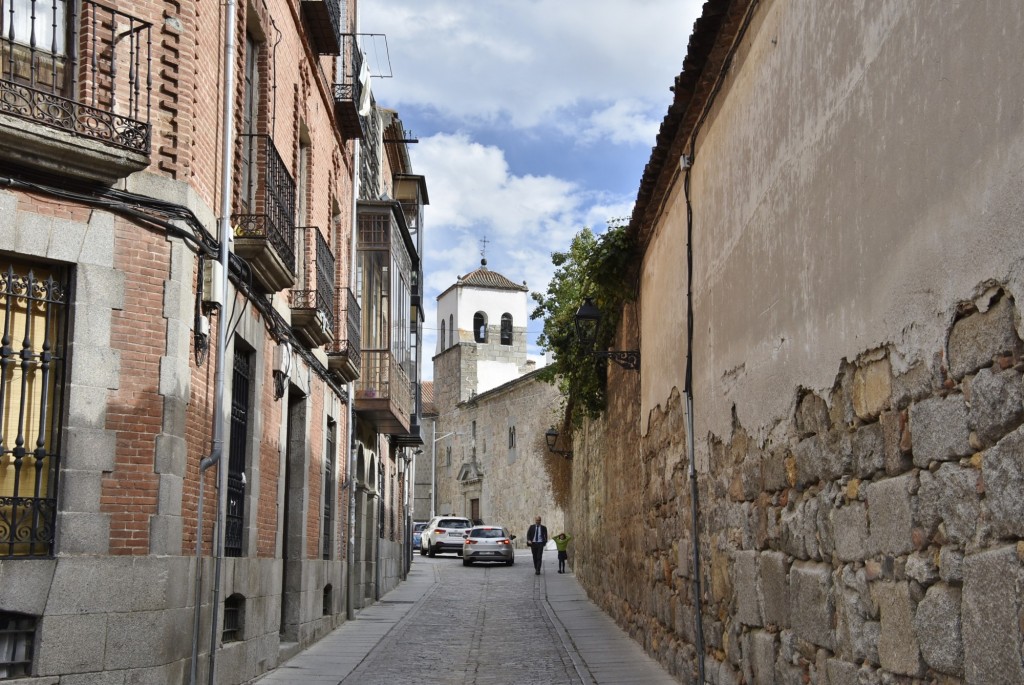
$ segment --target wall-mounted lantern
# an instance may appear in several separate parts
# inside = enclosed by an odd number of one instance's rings
[[[553,426],[545,434],[545,438],[547,446],[550,452],[561,455],[567,459],[572,459],[573,454],[572,450],[563,450],[557,448],[559,433]]]
[[[601,315],[600,311],[593,302],[592,298],[587,297],[574,315],[577,338],[585,350],[590,350],[596,341],[600,327]],[[628,351],[593,351],[594,357],[609,359],[625,369],[632,370],[638,370],[640,365],[640,350],[630,350]]]

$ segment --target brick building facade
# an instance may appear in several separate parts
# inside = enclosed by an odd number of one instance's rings
[[[421,443],[415,383],[419,376],[422,205],[427,202],[424,178],[413,174],[400,118],[373,101],[357,41],[355,1],[277,0],[256,4],[137,3],[122,11],[93,0],[24,1],[3,10],[0,127],[0,490],[0,622],[7,634],[0,677],[36,676],[46,681],[214,682],[245,683],[312,643],[396,584],[408,567],[405,457]],[[382,312],[358,278],[378,256],[395,278],[384,290],[405,295],[396,309]],[[406,323],[406,334],[369,339],[384,318]],[[227,278],[219,263],[222,232],[231,242]],[[232,52],[224,30],[233,26]]]
[[[1024,91],[1019,74],[1024,10],[1017,4],[947,5],[711,0],[697,23],[674,97],[643,179],[629,229],[641,248],[639,300],[626,306],[617,344],[644,355],[640,373],[609,366],[609,410],[576,435],[570,520],[578,550],[576,572],[586,591],[684,683],[1006,683],[1023,681],[1020,578],[1024,577],[1021,516],[1024,345],[1020,303],[1024,294],[1020,188],[1024,173]]]

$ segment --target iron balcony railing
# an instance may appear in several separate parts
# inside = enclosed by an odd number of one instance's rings
[[[374,200],[378,198],[383,190],[381,183],[381,155],[380,144],[381,138],[379,117],[373,108],[363,120],[365,135],[365,144],[361,146],[360,169],[360,200]]]
[[[363,349],[362,354],[361,373],[356,385],[357,399],[388,399],[399,414],[408,417],[412,411],[412,398],[410,380],[389,350],[369,350]]]
[[[239,136],[243,169],[240,196],[242,200],[243,211],[232,216],[235,236],[239,238],[264,238],[275,249],[291,275],[295,275],[295,227],[294,222],[296,195],[295,182],[268,134],[244,134]]]
[[[328,354],[344,354],[357,369],[360,365],[361,357],[360,351],[361,329],[361,308],[355,295],[350,288],[338,288],[335,302],[338,308],[338,314],[336,318],[335,340]]]
[[[299,229],[305,233],[307,244],[315,245],[315,276],[307,272],[305,289],[291,291],[291,309],[315,310],[324,318],[328,332],[334,330],[334,290],[332,286],[335,269],[335,258],[318,227],[304,227]]]
[[[342,13],[341,0],[302,0],[301,9],[312,46],[318,54],[329,55],[339,55],[342,46],[341,33]]]
[[[343,137],[347,139],[364,139],[363,118],[359,113],[363,102],[363,56],[353,34],[344,34],[341,52],[344,65],[341,82],[334,84],[335,117],[338,128]]]
[[[152,84],[151,71],[151,24],[123,12],[89,0],[4,0],[0,8],[0,112],[86,138],[93,139],[148,156],[151,142],[150,109]]]

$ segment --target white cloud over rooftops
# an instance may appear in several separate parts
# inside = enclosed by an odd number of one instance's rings
[[[612,115],[624,131],[649,130],[652,106],[662,116],[672,98],[668,88],[681,66],[698,1],[658,0],[373,0],[361,3],[361,31],[386,33],[392,69],[402,82],[390,83],[391,79],[374,79],[374,90],[393,107],[414,106],[436,109],[442,117],[469,122],[505,121],[514,128],[525,129],[552,122],[565,112],[577,112],[581,106],[606,114],[578,131],[588,143],[598,139],[586,133]]]

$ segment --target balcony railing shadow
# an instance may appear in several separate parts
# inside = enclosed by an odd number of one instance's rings
[[[249,262],[255,278],[267,292],[277,292],[295,285],[295,229],[294,222],[296,190],[294,181],[269,135],[263,134],[244,134],[239,137],[242,172],[240,192],[242,211],[231,216],[235,237],[235,252]]]
[[[318,347],[331,341],[334,336],[334,298],[333,279],[335,271],[335,258],[318,227],[304,227],[296,230],[304,232],[306,244],[314,246],[314,257],[315,271],[306,270],[306,282],[303,289],[293,289],[290,294],[290,305],[292,312],[292,328],[312,347]]]

